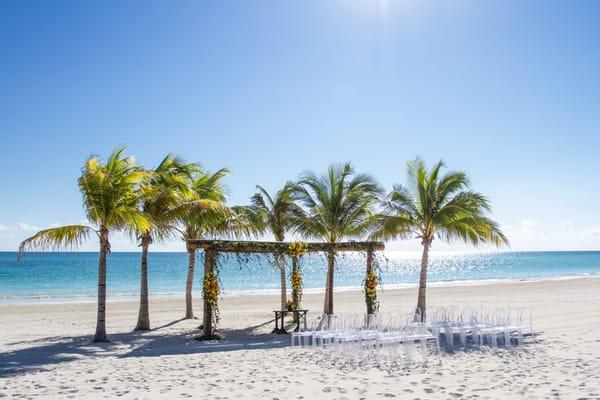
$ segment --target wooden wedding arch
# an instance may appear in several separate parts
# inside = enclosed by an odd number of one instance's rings
[[[215,279],[215,266],[219,253],[249,254],[253,253],[291,256],[293,265],[298,265],[298,255],[290,255],[290,247],[295,243],[289,242],[239,241],[224,240],[187,240],[190,248],[204,250],[204,284],[209,279]],[[322,252],[333,254],[340,252],[366,252],[365,291],[365,299],[368,315],[375,311],[373,302],[368,294],[367,285],[369,274],[373,272],[374,256],[374,251],[383,251],[385,247],[382,242],[364,242],[351,241],[347,242],[333,243],[315,242],[303,243],[303,247],[306,253],[313,253]],[[214,332],[213,315],[215,303],[211,302],[207,297],[203,295],[203,336],[199,339],[208,340],[217,338]]]

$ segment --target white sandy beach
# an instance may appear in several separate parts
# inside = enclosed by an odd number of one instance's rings
[[[154,330],[141,334],[131,332],[137,315],[137,302],[110,303],[108,309],[108,326],[111,342],[102,344],[89,343],[95,324],[95,304],[0,305],[0,398],[110,398],[139,399],[196,398],[224,399],[245,398],[278,399],[369,399],[378,398],[433,399],[463,398],[468,399],[600,399],[600,278],[585,278],[564,280],[472,286],[434,287],[429,290],[429,305],[472,305],[531,307],[534,317],[534,328],[542,332],[537,346],[511,352],[463,351],[441,356],[428,368],[419,367],[390,376],[379,370],[344,372],[316,364],[309,349],[289,348],[289,336],[268,334],[273,326],[271,310],[278,304],[278,297],[257,295],[225,297],[221,304],[220,334],[225,337],[219,345],[192,340],[197,334],[198,320],[179,320],[183,314],[183,299],[156,299],[151,302],[151,319]],[[416,289],[394,289],[381,294],[381,311],[386,312],[405,312],[414,304]],[[363,293],[355,291],[336,293],[336,312],[363,311]],[[322,294],[308,294],[303,303],[316,314],[322,309]],[[200,302],[196,301],[196,312],[201,312]]]

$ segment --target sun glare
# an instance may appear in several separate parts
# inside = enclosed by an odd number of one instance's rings
[[[348,0],[343,2],[341,3],[348,7],[361,14],[368,13],[376,12],[380,16],[385,16],[389,9],[390,4],[389,0]]]

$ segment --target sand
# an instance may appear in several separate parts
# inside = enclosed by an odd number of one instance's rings
[[[225,297],[221,303],[220,333],[225,337],[219,344],[195,341],[199,320],[183,320],[183,298],[151,299],[151,319],[154,330],[144,333],[132,333],[138,311],[136,302],[110,303],[108,307],[108,327],[111,343],[95,344],[90,342],[95,323],[95,304],[0,305],[0,398],[91,398],[156,399],[187,398],[232,399],[236,398],[285,399],[367,399],[385,398],[414,399],[584,399],[600,399],[600,278],[577,279],[467,286],[431,287],[428,301],[432,305],[470,305],[532,307],[535,329],[541,332],[538,344],[516,351],[461,351],[435,358],[428,368],[419,367],[391,375],[378,369],[343,371],[316,362],[313,350],[289,348],[289,336],[268,334],[273,326],[271,310],[278,304],[278,296],[254,295]],[[395,289],[381,293],[381,310],[387,312],[407,312],[415,301],[416,289]],[[338,312],[364,311],[362,292],[336,292],[335,305]],[[322,294],[305,295],[304,305],[316,314],[322,307]],[[202,309],[197,301],[197,313]]]

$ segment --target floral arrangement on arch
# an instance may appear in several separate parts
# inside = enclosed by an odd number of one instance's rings
[[[298,267],[292,271],[291,277],[294,302],[297,308],[301,299],[302,293],[303,282],[301,274]]]
[[[219,320],[219,314],[218,301],[220,293],[220,289],[218,279],[214,272],[208,272],[204,278],[203,287],[203,295],[213,311],[213,317],[216,324]]]
[[[292,242],[289,247],[288,254],[292,257],[300,257],[304,255],[308,252],[308,246],[306,243],[300,242]]]
[[[292,242],[289,248],[288,253],[292,258],[292,271],[291,275],[292,293],[292,300],[294,304],[295,309],[299,309],[302,296],[303,279],[302,278],[300,267],[298,264],[298,258],[304,255],[308,252],[308,245],[302,242]]]
[[[366,275],[365,288],[365,293],[368,300],[372,306],[374,312],[379,308],[379,303],[377,299],[377,288],[379,281],[378,275],[375,271],[371,271]]]

